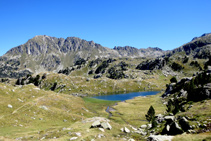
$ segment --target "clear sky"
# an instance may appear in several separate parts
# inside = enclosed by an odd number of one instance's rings
[[[211,0],[0,0],[0,56],[10,49],[17,46],[25,43],[29,39],[37,35],[45,35],[64,38],[73,36],[81,38],[89,41],[93,40],[94,42],[99,43],[103,46],[111,48],[115,46],[124,46],[129,45],[137,48],[158,47],[164,50],[169,50],[180,46],[185,43],[189,42],[193,37],[200,36],[204,33],[211,33],[211,14],[210,10],[211,4]]]

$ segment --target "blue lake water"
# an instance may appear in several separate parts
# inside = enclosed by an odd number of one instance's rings
[[[135,97],[141,96],[154,95],[160,92],[158,91],[149,91],[145,92],[135,92],[120,94],[108,95],[96,96],[91,98],[93,98],[105,100],[118,101],[122,101],[130,99],[133,99]]]

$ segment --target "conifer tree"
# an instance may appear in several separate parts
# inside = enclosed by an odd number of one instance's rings
[[[155,111],[153,107],[154,106],[150,106],[150,107],[146,115],[145,116],[147,121],[149,121],[149,122],[153,120],[151,119],[153,119],[155,115]]]

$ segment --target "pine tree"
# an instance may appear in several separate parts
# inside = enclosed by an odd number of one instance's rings
[[[151,123],[152,124],[152,128],[157,127],[157,123],[158,124],[155,119],[155,115],[154,117],[153,115]]]
[[[151,119],[153,119],[155,115],[155,111],[153,107],[154,106],[150,106],[150,107],[146,115],[145,116],[147,121],[149,121],[149,122],[153,120]]]

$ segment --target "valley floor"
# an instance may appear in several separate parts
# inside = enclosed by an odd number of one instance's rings
[[[131,139],[138,140],[145,140],[149,134],[143,136],[142,134],[136,132],[138,128],[142,125],[148,124],[145,117],[147,111],[151,105],[155,108],[156,114],[164,114],[166,110],[166,106],[162,102],[161,94],[153,95],[155,96],[140,97],[122,102],[114,101],[106,101],[89,98],[81,98],[70,95],[58,93],[51,91],[45,91],[38,88],[33,85],[17,86],[15,87],[8,84],[0,83],[0,127],[0,140],[68,140],[76,138],[79,140],[118,140],[127,140]],[[182,135],[174,137],[173,141],[185,140],[189,139],[192,140],[202,140],[204,139],[209,140],[211,137],[211,132],[206,133]],[[211,116],[210,110],[211,99],[204,103],[201,103],[202,107],[200,109],[196,109],[197,102],[193,107],[193,113],[200,110],[205,119],[206,118]],[[111,130],[95,128],[90,128],[94,121],[97,120],[102,122],[107,121],[112,126]],[[111,112],[112,116],[104,110],[110,105],[113,109]],[[125,127],[131,131],[129,132],[121,131],[120,129]],[[190,114],[188,113],[180,113],[183,114]]]

